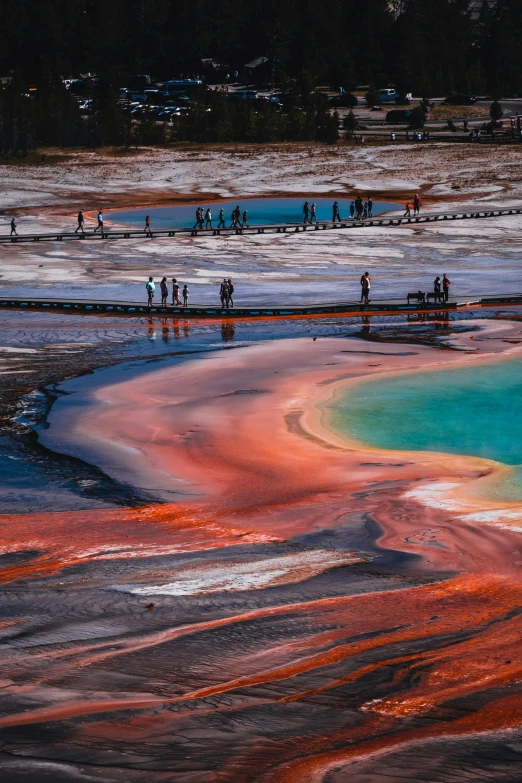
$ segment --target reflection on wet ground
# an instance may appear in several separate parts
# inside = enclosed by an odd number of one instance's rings
[[[334,336],[358,337],[377,342],[415,342],[420,344],[451,347],[451,335],[464,330],[474,329],[473,314],[431,314],[427,317],[413,316],[302,319],[290,321],[197,321],[168,317],[128,318],[29,313],[0,313],[0,322],[3,338],[0,347],[0,372],[3,376],[0,396],[4,416],[0,444],[0,506],[2,512],[19,513],[55,509],[69,510],[101,506],[132,505],[150,499],[108,480],[93,467],[43,448],[37,439],[38,428],[43,426],[52,403],[61,392],[55,386],[65,378],[93,371],[97,368],[143,359],[147,364],[164,356],[176,363],[195,356],[198,352],[243,346],[262,341],[311,336],[315,338]]]
[[[403,770],[431,783],[478,779],[485,769],[492,779],[512,783],[522,775],[518,725],[522,719],[521,595],[516,568],[520,552],[519,533],[486,526],[480,530],[403,495],[408,482],[425,480],[427,469],[399,459],[363,460],[275,426],[265,387],[251,377],[235,347],[265,344],[264,352],[288,337],[305,338],[318,347],[326,337],[365,339],[351,354],[368,363],[370,352],[385,353],[385,343],[408,342],[419,347],[394,349],[398,363],[438,345],[441,358],[453,357],[454,339],[497,311],[427,317],[381,317],[243,322],[198,322],[169,318],[118,318],[10,313],[2,316],[2,401],[0,559],[0,646],[2,681],[0,774],[11,783],[215,783],[287,783],[391,780],[404,783]],[[222,437],[215,408],[195,408],[195,421],[208,423],[202,432],[188,422],[173,446],[211,463],[217,442],[221,445],[219,465],[239,477],[221,506],[196,497],[186,502],[162,503],[70,456],[49,451],[39,441],[54,401],[77,388],[95,387],[101,377],[132,379],[165,367],[195,374],[200,353],[202,366],[226,359],[214,372],[215,393],[225,421],[252,410],[265,417],[257,449],[249,448],[248,430],[236,432],[244,450],[238,454],[229,428]],[[226,393],[219,389],[231,358],[238,361]],[[341,479],[332,483],[329,465],[341,465]],[[290,437],[288,451],[280,451],[278,437]],[[281,356],[274,377],[292,358]],[[271,450],[285,459],[271,465]],[[138,409],[135,427],[146,426]]]

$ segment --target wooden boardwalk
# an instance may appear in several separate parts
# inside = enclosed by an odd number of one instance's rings
[[[56,311],[80,314],[105,314],[173,316],[185,318],[241,318],[245,319],[269,317],[305,317],[339,315],[348,316],[355,315],[421,313],[442,313],[472,306],[481,306],[507,304],[522,304],[522,296],[518,294],[486,299],[452,299],[445,303],[423,303],[413,302],[409,304],[404,300],[389,300],[377,301],[364,305],[356,301],[286,306],[282,305],[266,306],[238,306],[231,308],[195,304],[187,307],[154,305],[150,307],[146,304],[138,302],[37,297],[25,298],[0,295],[0,308],[29,311]]]
[[[325,230],[338,230],[354,228],[385,227],[453,220],[481,219],[522,214],[522,205],[517,205],[509,208],[495,209],[469,209],[452,212],[427,212],[415,217],[388,216],[382,215],[364,220],[343,220],[339,222],[322,221],[312,224],[295,223],[262,225],[241,228],[209,229],[180,228],[164,229],[155,229],[147,232],[143,229],[133,229],[113,227],[100,233],[92,231],[81,233],[59,231],[39,234],[0,235],[0,244],[47,241],[94,241],[124,239],[216,236],[262,234],[301,233]]]

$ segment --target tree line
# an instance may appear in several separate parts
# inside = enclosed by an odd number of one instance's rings
[[[431,98],[454,90],[484,92],[499,95],[517,94],[521,88],[522,66],[519,49],[522,32],[522,3],[518,0],[497,0],[493,6],[485,1],[478,15],[471,14],[468,0],[343,0],[298,0],[209,0],[114,0],[102,5],[96,0],[4,0],[0,33],[0,75],[15,71],[28,83],[40,84],[49,72],[66,77],[88,72],[118,71],[121,75],[149,72],[156,79],[171,78],[181,72],[202,72],[201,58],[211,58],[243,76],[245,64],[259,56],[269,57],[278,83],[305,74],[315,82],[346,86],[353,84],[393,85]]]
[[[33,93],[27,92],[27,86],[17,77],[0,91],[0,156],[25,156],[29,150],[42,146],[83,147],[119,146],[127,148],[134,146],[166,144],[181,141],[206,142],[246,142],[311,141],[334,143],[338,141],[339,115],[330,112],[327,97],[318,91],[303,93],[297,89],[290,89],[283,108],[263,100],[232,99],[222,89],[202,90],[195,95],[189,111],[182,116],[174,116],[170,122],[158,120],[155,112],[144,112],[135,117],[131,115],[130,106],[120,102],[115,84],[101,77],[93,96],[90,113],[86,117],[81,115],[78,102],[59,79],[50,77]]]
[[[0,31],[0,74],[9,72],[13,79],[0,89],[0,154],[22,154],[40,145],[83,146],[155,144],[176,141],[336,141],[339,118],[329,113],[325,97],[314,88],[325,84],[350,90],[356,85],[393,86],[400,92],[411,91],[427,98],[460,91],[494,95],[518,95],[522,88],[522,59],[518,53],[522,32],[522,1],[498,0],[493,7],[485,0],[478,15],[471,15],[468,0],[326,0],[320,7],[311,0],[266,0],[260,8],[258,0],[197,0],[116,0],[103,6],[88,0],[30,0],[5,0]],[[209,57],[244,76],[244,64],[257,55],[269,56],[271,78],[283,85],[288,97],[282,110],[267,102],[235,101],[219,91],[205,91],[196,97],[188,115],[166,124],[145,113],[135,120],[118,99],[118,88],[125,86],[128,75],[146,72],[158,79],[199,71],[202,59]],[[99,77],[98,87],[92,94],[92,110],[88,117],[81,117],[76,99],[65,89],[61,78],[95,71]]]

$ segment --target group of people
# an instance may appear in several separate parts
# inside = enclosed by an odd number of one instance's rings
[[[176,278],[172,278],[172,306],[180,305],[187,307],[189,303],[189,289],[186,283],[182,289]],[[234,306],[233,298],[234,290],[233,280],[224,278],[220,286],[220,295],[222,307],[227,308]],[[160,282],[161,302],[162,307],[168,306],[169,289],[167,278],[163,277]],[[156,289],[156,285],[152,276],[150,276],[146,284],[146,288],[148,300],[148,306],[152,307]]]
[[[415,193],[413,200],[413,216],[420,216],[420,211],[421,201],[419,196]],[[404,217],[411,217],[411,212],[412,204],[408,201],[405,205],[405,210]]]
[[[225,308],[234,307],[233,297],[234,291],[234,286],[231,279],[224,278],[220,286],[220,296],[222,307]]]
[[[442,279],[438,275],[434,281],[434,294],[439,301],[447,302],[449,298],[449,289],[451,281],[448,276],[444,272]],[[367,271],[360,277],[361,293],[361,297],[360,302],[366,304],[370,303],[371,276]]]
[[[212,229],[212,212],[210,206],[205,211],[203,207],[196,208],[196,221],[193,227],[195,229]],[[238,204],[233,210],[231,214],[231,221],[230,228],[241,228],[248,227],[248,215],[247,210],[241,211]],[[219,219],[217,228],[226,228],[224,208],[220,208]]]
[[[442,280],[438,275],[434,281],[434,293],[440,300],[441,296],[446,303],[449,298],[449,287],[451,282],[447,275],[444,272]]]
[[[84,233],[85,229],[85,220],[82,208],[80,209],[77,216],[77,227],[74,233]],[[94,230],[94,234],[99,230],[101,230],[102,235],[104,230],[104,222],[102,209],[100,208],[97,214],[97,225]]]
[[[183,302],[181,301],[180,294],[181,288],[176,278],[172,278],[172,306],[179,305],[188,306],[189,300],[189,289],[186,283],[182,290]],[[161,301],[161,306],[165,307],[168,306],[167,300],[169,295],[169,291],[168,287],[167,278],[163,277],[160,283]],[[146,285],[146,289],[148,298],[148,307],[152,306],[156,288],[154,279],[151,275]]]
[[[351,220],[356,219],[365,219],[373,217],[373,200],[369,195],[365,203],[360,195],[355,200],[350,203],[349,211]],[[310,206],[309,201],[305,201],[302,211],[304,224],[308,224],[317,223],[317,205],[314,201]],[[336,200],[332,207],[332,223],[342,222],[338,203]]]

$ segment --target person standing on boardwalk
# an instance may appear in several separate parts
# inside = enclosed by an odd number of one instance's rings
[[[212,214],[210,208],[207,208],[206,212],[205,213],[205,228],[208,229],[212,229]]]
[[[94,229],[94,233],[100,229],[103,235],[103,216],[102,211],[100,208],[98,212],[97,219],[98,223],[96,228]]]
[[[151,232],[151,228],[150,217],[148,214],[145,219],[145,234],[152,236]]]
[[[148,306],[151,307],[153,303],[153,299],[155,291],[155,286],[152,275],[150,276],[148,281],[146,285],[146,288],[148,296]]]
[[[444,301],[447,302],[449,298],[449,290],[450,282],[451,282],[445,273],[444,273],[442,282],[444,297]]]
[[[84,218],[82,209],[80,209],[77,218],[78,225],[76,230],[75,231],[76,234],[80,230],[83,234],[84,228]]]
[[[368,217],[371,218],[373,217],[373,201],[371,197],[369,196],[367,201],[368,211]]]
[[[314,222],[314,220],[317,224],[317,206],[315,202],[313,202],[311,206],[310,219],[310,224]]]
[[[414,216],[419,216],[420,212],[421,201],[418,195],[419,194],[415,194],[413,201],[414,212]]]
[[[339,222],[341,221],[341,217],[339,211],[338,203],[336,200],[333,205],[333,209],[332,222]]]
[[[10,223],[11,231],[10,235],[17,235],[15,218],[13,216]]]
[[[371,280],[369,273],[365,272],[361,277],[360,281],[361,287],[361,303],[367,304],[370,302],[369,295],[371,284],[370,280]]]
[[[411,217],[411,205],[408,201],[405,206],[405,210],[404,217]]]
[[[248,222],[248,215],[247,210],[245,210],[243,211],[242,220],[242,227],[249,227]]]
[[[441,281],[439,276],[437,276],[434,281],[434,293],[437,299],[440,300],[441,290]]]
[[[311,223],[311,221],[309,217],[310,210],[308,201],[305,201],[303,208],[302,213],[304,216],[303,222],[304,224]]]
[[[183,288],[182,295],[183,293],[183,304],[186,308],[188,306],[189,296],[189,289],[186,283]]]
[[[220,295],[221,303],[223,308],[228,308],[228,302],[229,296],[228,287],[228,283],[226,279],[223,280],[220,287]]]
[[[161,296],[161,306],[166,308],[167,304],[168,290],[167,282],[167,278],[163,277],[160,284]]]
[[[196,221],[193,227],[194,229],[203,228],[203,217],[202,210],[199,206],[196,210]]]
[[[225,221],[225,213],[223,208],[221,208],[219,214],[219,222],[217,228],[226,228]]]
[[[181,305],[181,300],[179,295],[180,289],[179,285],[176,278],[173,278],[172,281],[173,286],[172,287],[172,305]]]
[[[354,218],[355,212],[355,207],[354,202],[351,202],[349,207],[350,217],[353,221]]]
[[[232,280],[229,278],[227,282],[228,288],[228,296],[229,304],[233,307],[234,305],[233,300],[234,286]]]

